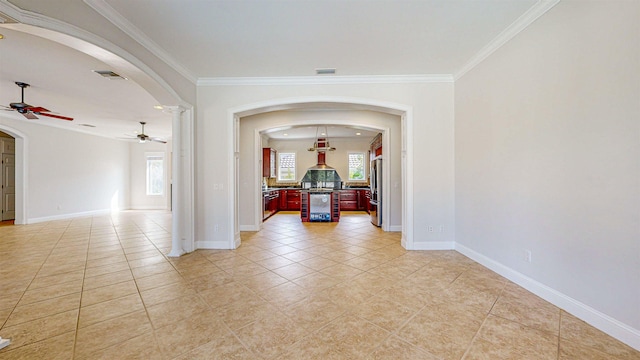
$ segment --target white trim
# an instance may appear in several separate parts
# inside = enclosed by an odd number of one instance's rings
[[[89,6],[102,16],[137,42],[157,57],[194,84],[196,83],[197,77],[190,71],[180,63],[170,54],[150,38],[136,26],[129,21],[123,16],[103,0],[82,0]]]
[[[15,193],[15,218],[14,223],[19,225],[20,224],[28,224],[27,210],[28,198],[28,158],[27,146],[28,142],[26,135],[19,131],[7,125],[0,123],[0,130],[10,135],[15,139],[15,184],[16,188]]]
[[[100,210],[97,210],[81,212],[65,214],[33,218],[28,219],[27,224],[32,224],[51,221],[59,220],[63,220],[76,218],[93,216],[110,215],[113,213],[113,209],[104,209]]]
[[[239,231],[246,231],[255,232],[260,230],[260,226],[252,225],[239,225]]]
[[[402,230],[402,225],[392,225],[394,226],[389,226],[388,232],[401,232]]]
[[[170,210],[165,206],[150,206],[144,205],[146,206],[133,206],[128,210]]]
[[[457,80],[480,63],[526,28],[536,20],[560,2],[560,0],[538,0],[538,2],[517,19],[497,36],[486,45],[477,53],[464,65],[454,74],[453,79]]]
[[[197,241],[195,242],[197,250],[198,249],[214,249],[231,250],[236,248],[230,248],[229,245],[228,241]]]
[[[535,280],[463,245],[455,242],[455,250],[515,283],[545,300],[583,320],[598,329],[623,342],[636,349],[640,349],[640,331],[629,326],[601,312]]]
[[[409,83],[450,83],[454,81],[452,74],[436,74],[430,75],[381,75],[359,76],[298,76],[276,77],[233,77],[199,78],[197,81],[197,86],[225,86],[248,85],[262,86],[267,85],[306,85],[339,84],[383,84],[396,83],[400,84]]]
[[[135,79],[138,84],[161,103],[168,104],[177,103],[186,107],[190,106],[175,91],[166,81],[147,65],[133,55],[117,45],[95,34],[68,23],[33,12],[21,9],[5,0],[0,0],[0,11],[17,20],[19,23],[2,25],[5,27],[40,37],[65,45],[99,60],[113,67],[113,70],[122,71],[129,74],[133,72],[141,78]]]
[[[238,215],[237,193],[239,188],[236,177],[236,165],[234,161],[238,147],[239,118],[268,111],[290,109],[316,103],[331,103],[347,107],[351,106],[401,116],[401,146],[404,154],[408,154],[406,162],[403,161],[402,175],[409,173],[407,169],[413,167],[412,158],[413,147],[407,145],[411,138],[406,130],[412,128],[412,124],[404,125],[413,122],[412,107],[405,105],[384,101],[359,98],[327,96],[312,96],[310,97],[300,97],[269,100],[228,109],[228,116],[230,124],[228,136],[233,140],[228,148],[230,159],[228,166],[229,182],[229,213],[233,214],[230,218],[230,225],[229,241],[234,243],[236,247],[239,246],[239,224],[236,228],[234,221]],[[412,227],[413,215],[408,205],[413,194],[413,187],[403,187],[402,197],[403,221],[402,227],[403,231],[403,243],[412,244]],[[261,171],[256,170],[254,178],[254,184],[261,184]],[[379,128],[384,132],[383,141],[387,138],[386,143],[388,147],[388,128]],[[254,140],[255,144],[259,143],[259,132],[267,129],[257,129]],[[262,157],[262,149],[256,149],[254,156]],[[260,226],[261,222],[256,217],[254,226]],[[256,209],[258,200],[256,196]],[[413,184],[409,179],[408,183]]]
[[[414,245],[410,248],[407,247],[407,250],[455,250],[455,241],[415,241],[411,244]]]

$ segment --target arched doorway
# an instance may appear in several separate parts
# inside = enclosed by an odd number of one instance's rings
[[[243,117],[279,110],[285,110],[304,109],[308,110],[319,109],[350,109],[364,110],[396,115],[400,121],[401,137],[399,150],[401,162],[402,204],[402,220],[401,224],[402,238],[402,245],[409,250],[413,247],[413,236],[412,231],[413,215],[410,210],[413,206],[413,192],[412,183],[409,176],[413,161],[409,134],[413,125],[412,107],[405,105],[376,100],[344,97],[307,97],[301,98],[280,99],[229,109],[230,119],[233,123],[233,140],[230,152],[233,156],[229,171],[233,176],[230,192],[229,211],[233,215],[230,219],[229,227],[234,229],[228,243],[228,248],[237,248],[240,244],[239,208],[240,172],[240,122]],[[252,180],[256,189],[260,187],[261,180],[256,170]],[[259,148],[259,136],[257,132],[254,138],[254,149]],[[383,136],[383,146],[389,147],[389,136]],[[382,126],[377,129],[384,133],[388,133]],[[256,201],[253,209],[257,209],[261,206]],[[260,156],[255,149],[256,160]],[[389,177],[388,168],[385,172]],[[257,160],[254,165],[257,169]],[[386,183],[390,183],[388,177]]]

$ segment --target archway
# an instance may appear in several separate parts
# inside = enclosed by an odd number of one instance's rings
[[[411,210],[413,206],[413,185],[412,178],[413,154],[410,134],[413,126],[412,108],[409,106],[377,100],[345,97],[330,97],[320,96],[316,97],[290,98],[278,99],[238,107],[229,110],[229,120],[233,123],[232,130],[232,148],[228,150],[232,157],[228,170],[231,177],[229,196],[229,213],[234,214],[230,218],[229,228],[233,230],[227,244],[228,248],[237,248],[240,244],[239,213],[239,185],[240,122],[243,117],[279,110],[310,109],[325,109],[367,110],[399,116],[401,123],[401,133],[400,156],[401,160],[402,204],[402,246],[408,249],[413,249],[413,215]],[[258,188],[261,181],[257,173],[252,180]],[[383,140],[383,146],[389,147],[389,139],[387,135]],[[257,131],[253,141],[258,143],[259,137]],[[388,167],[384,174],[389,177]],[[384,133],[385,128],[378,128]],[[256,158],[260,157],[256,154]]]

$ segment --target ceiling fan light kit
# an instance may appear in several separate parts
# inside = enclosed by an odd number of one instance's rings
[[[137,134],[135,138],[126,138],[129,140],[136,140],[141,144],[145,143],[149,141],[153,142],[166,143],[166,141],[161,139],[162,138],[153,137],[146,135],[144,131],[144,127],[146,124],[146,122],[142,121],[138,123],[140,123],[142,128],[141,129],[140,133]]]

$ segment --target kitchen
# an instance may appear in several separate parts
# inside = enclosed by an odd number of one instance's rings
[[[365,217],[371,211],[369,199],[369,175],[371,143],[377,134],[382,134],[383,157],[390,160],[382,163],[385,171],[380,182],[386,186],[382,194],[385,211],[381,212],[381,228],[385,231],[402,231],[402,187],[400,145],[400,120],[398,116],[363,110],[325,109],[305,109],[301,110],[282,110],[248,116],[240,119],[239,176],[239,230],[244,231],[260,231],[264,219],[279,211],[301,211],[303,198],[299,196],[303,191],[301,182],[308,169],[318,165],[318,151],[307,151],[317,142],[316,131],[321,138],[326,126],[325,136],[334,150],[325,152],[325,166],[334,167],[341,181],[331,185],[333,191],[337,187],[340,192],[334,202],[340,205],[340,211],[360,211]],[[265,177],[263,148],[275,149],[274,158],[283,154],[295,154],[295,167],[290,180]],[[349,153],[364,153],[364,177],[359,180],[349,180]],[[306,185],[317,194],[318,185]],[[263,194],[265,180],[269,191]],[[339,212],[333,216],[333,220],[339,220]],[[305,221],[313,222],[310,215]],[[302,137],[299,132],[306,132]]]
[[[262,192],[263,204],[263,222],[280,211],[298,211],[302,222],[338,222],[343,211],[362,211],[371,215],[371,223],[376,226],[382,226],[381,211],[378,210],[381,205],[382,183],[382,133],[352,127],[320,126],[308,126],[275,131],[268,134],[269,139],[284,139],[288,140],[290,136],[305,141],[313,134],[313,146],[305,149],[318,157],[315,165],[307,168],[303,175],[296,176],[296,154],[301,151],[283,152],[271,147],[263,148],[262,168],[263,184]],[[332,139],[348,139],[347,151],[338,152],[336,148],[331,145]],[[331,156],[339,168],[344,170],[342,178],[339,171],[328,164],[326,158],[336,152],[336,156]]]

